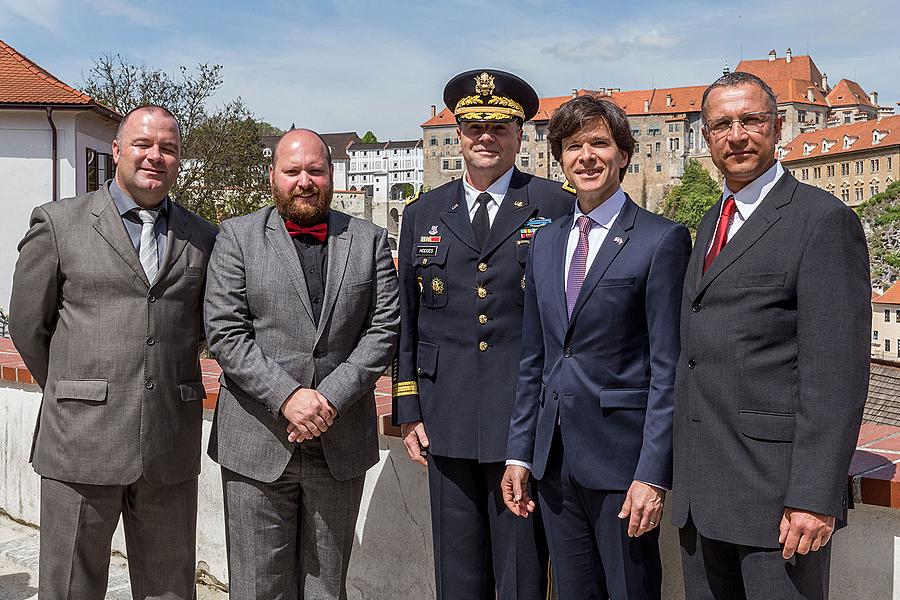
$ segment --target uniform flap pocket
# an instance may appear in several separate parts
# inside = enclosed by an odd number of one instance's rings
[[[202,382],[196,381],[198,382],[188,382],[179,384],[179,389],[182,402],[187,402],[204,399],[206,395],[206,392]]]
[[[445,265],[449,249],[449,244],[444,244],[416,244],[415,249],[414,264],[423,265]]]
[[[597,287],[605,287],[628,286],[633,286],[637,280],[634,276],[629,278],[606,278],[602,279],[597,283]]]
[[[646,409],[649,390],[641,388],[636,388],[632,389],[605,389],[600,391],[600,407],[605,408]]]
[[[55,393],[57,401],[75,400],[88,401],[98,403],[105,403],[107,399],[108,383],[106,379],[59,379],[56,384]]]
[[[439,348],[438,345],[426,342],[419,342],[417,349],[417,375],[430,377],[435,375]]]
[[[202,267],[192,266],[184,266],[184,277],[201,277],[205,276],[206,268]]]
[[[744,410],[739,410],[739,419],[742,433],[747,437],[764,441],[787,442],[793,442],[795,426],[795,415],[791,413],[778,413]]]
[[[741,288],[750,287],[783,287],[785,283],[787,274],[785,271],[780,273],[765,273],[745,274],[738,277],[737,287]]]
[[[522,264],[526,264],[531,244],[530,240],[517,240],[516,245],[516,255],[518,262]]]

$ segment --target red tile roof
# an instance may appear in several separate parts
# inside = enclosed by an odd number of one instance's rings
[[[755,60],[742,60],[734,71],[750,73],[759,77],[771,86],[775,82],[790,80],[794,79],[812,82],[816,88],[822,89],[822,75],[809,55],[795,56],[789,61],[785,58],[779,58],[772,61],[767,59]]]
[[[649,114],[673,114],[689,112],[699,112],[703,93],[707,86],[688,86],[690,87],[664,88],[646,90],[616,91],[607,92],[581,89],[575,93],[580,96],[587,94],[601,94],[611,99],[623,109],[630,116]],[[541,98],[538,111],[532,121],[548,121],[554,112],[563,104],[573,97],[570,95]],[[420,125],[424,127],[446,126],[456,124],[450,109],[444,108],[435,116]],[[645,101],[649,101],[649,108],[645,112],[644,107]],[[667,96],[672,97],[667,106]]]
[[[827,98],[830,106],[835,107],[864,105],[875,109],[875,105],[859,84],[851,80],[845,79],[841,79],[838,83],[828,94]]]
[[[784,148],[781,160],[786,163],[828,155],[835,155],[880,147],[900,145],[900,115],[896,115],[877,120],[867,120],[825,129],[803,133],[791,140]],[[822,139],[833,143],[827,151],[823,152]],[[851,143],[847,148],[843,147],[846,135]],[[875,132],[879,133],[879,141],[875,143]],[[804,144],[810,151],[804,155]]]
[[[896,283],[882,295],[872,300],[873,303],[884,304],[900,305],[900,282]]]
[[[25,104],[86,106],[109,112],[89,96],[64,83],[7,44],[0,40],[0,104]]]

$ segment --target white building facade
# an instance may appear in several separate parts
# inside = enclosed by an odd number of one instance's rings
[[[386,202],[390,200],[398,200],[415,195],[420,191],[423,183],[423,165],[424,157],[421,139],[415,140],[380,142],[367,144],[363,143],[354,143],[349,146],[348,151],[350,157],[349,182],[349,190],[366,190],[375,202]]]

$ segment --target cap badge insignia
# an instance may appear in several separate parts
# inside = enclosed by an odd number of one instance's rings
[[[482,96],[489,96],[493,94],[495,88],[494,77],[485,72],[475,77],[475,91]]]

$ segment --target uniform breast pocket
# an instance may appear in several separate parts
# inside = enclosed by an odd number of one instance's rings
[[[447,260],[449,252],[449,245],[443,244],[420,244],[415,247],[415,254],[413,258],[418,286],[421,296],[421,303],[423,307],[434,309],[446,307],[448,303],[447,266]]]

